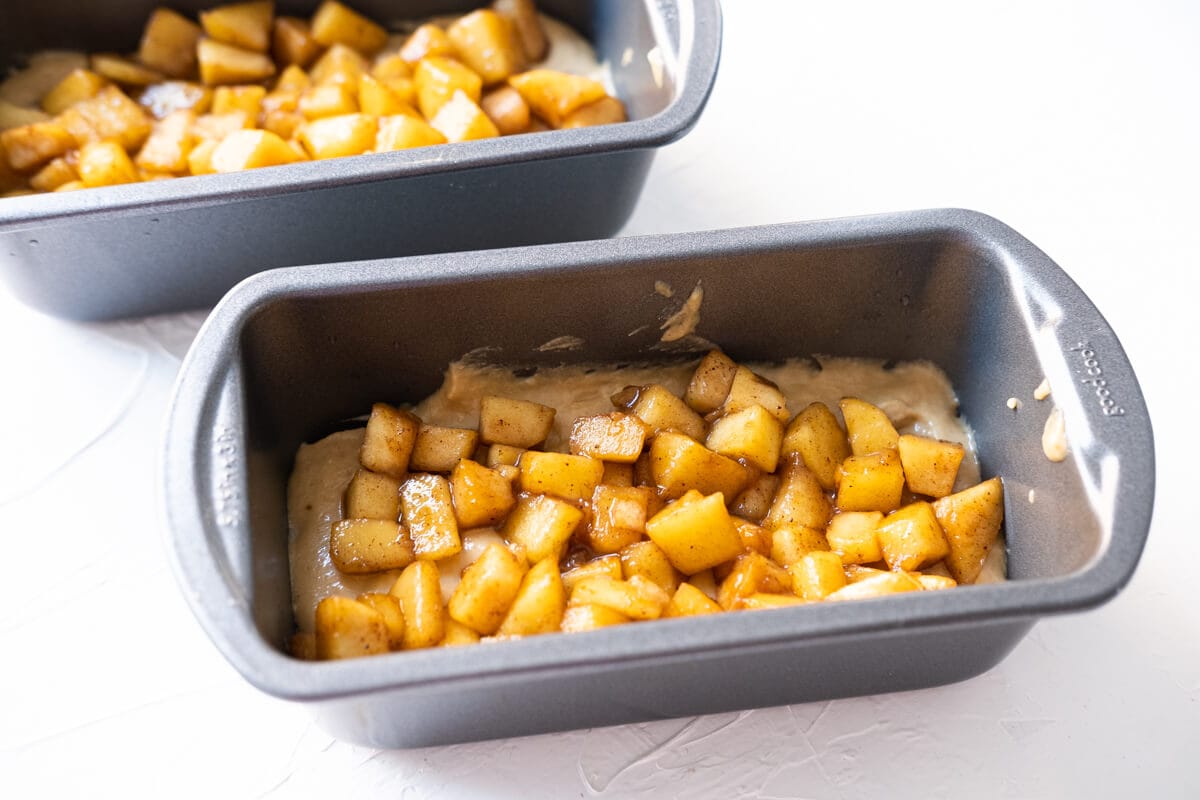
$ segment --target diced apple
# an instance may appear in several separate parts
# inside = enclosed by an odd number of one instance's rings
[[[445,614],[442,598],[439,566],[433,561],[417,560],[407,566],[392,586],[389,593],[399,601],[405,621],[405,630],[401,646],[404,650],[431,647],[442,641],[446,629]]]
[[[786,429],[782,446],[783,455],[799,454],[805,464],[815,475],[823,488],[829,491],[836,490],[838,471],[843,462],[851,453],[847,437],[833,413],[824,403],[814,402],[799,413],[791,422]]]
[[[495,396],[484,396],[480,405],[480,436],[484,443],[501,444],[522,448],[529,448],[541,444],[549,434],[555,417],[555,409],[532,402]]]
[[[461,63],[451,58],[431,56],[423,59],[417,64],[414,74],[418,106],[425,118],[432,121],[440,109],[454,97],[455,93],[461,91],[474,105],[481,99],[482,81],[477,74]]]
[[[201,79],[204,84],[211,85],[254,83],[268,78],[275,74],[275,65],[268,55],[206,38],[200,41],[197,48],[197,55]]]
[[[735,362],[719,350],[712,350],[702,358],[691,378],[684,396],[685,403],[700,414],[708,414],[721,406],[728,394],[738,367]]]
[[[906,573],[878,571],[876,573],[838,589],[826,596],[825,601],[838,601],[873,598],[905,592],[919,591],[923,588],[919,582]]]
[[[788,566],[798,561],[809,552],[830,550],[830,545],[822,530],[799,525],[784,525],[771,531],[771,559],[781,565]]]
[[[749,486],[736,497],[730,509],[732,513],[747,520],[757,523],[761,522],[769,511],[780,483],[780,477],[772,473],[765,473],[756,478]]]
[[[346,86],[350,90],[356,90],[362,75],[369,72],[370,64],[364,56],[355,50],[342,44],[334,44],[315,62],[308,73],[314,85],[326,85],[333,84]]]
[[[945,535],[930,504],[921,500],[907,505],[887,516],[877,527],[876,532],[885,561],[892,570],[917,570],[941,560],[951,552]]]
[[[797,561],[789,566],[794,593],[809,601],[821,600],[846,585],[846,581],[842,562],[836,552],[815,550],[805,554]]]
[[[791,575],[783,567],[758,553],[747,553],[738,557],[731,571],[722,582],[718,591],[718,604],[727,611],[738,609],[745,598],[757,593],[779,593],[792,591]]]
[[[196,48],[202,33],[200,26],[176,12],[161,6],[152,12],[144,29],[138,53],[138,61],[173,78],[188,79],[195,76],[197,67]]]
[[[932,574],[924,574],[912,573],[925,591],[936,591],[954,588],[959,584],[952,578],[947,576]]]
[[[529,106],[517,91],[509,86],[501,86],[481,96],[480,106],[502,135],[511,135],[525,132],[530,128],[531,112]]]
[[[270,44],[274,5],[271,0],[253,0],[253,1],[222,5],[200,13],[199,18],[205,33],[214,40],[243,49],[265,54]]]
[[[81,181],[88,187],[97,187],[139,182],[140,178],[139,172],[126,152],[118,143],[111,141],[85,144],[80,150],[77,166]]]
[[[215,172],[222,173],[289,164],[300,160],[300,156],[278,135],[269,131],[258,129],[236,131],[225,137],[213,152],[211,160],[212,167]]]
[[[612,462],[633,463],[641,454],[647,434],[647,427],[637,416],[615,412],[577,418],[572,425],[569,444],[572,453]]]
[[[323,46],[312,37],[311,29],[307,21],[296,17],[280,16],[274,20],[272,35],[272,51],[275,61],[283,66],[291,65],[305,67],[320,54]]]
[[[509,82],[523,97],[537,116],[554,128],[559,127],[565,119],[580,108],[603,98],[607,93],[603,85],[597,81],[583,76],[574,75],[547,69],[535,69],[509,77]]]
[[[670,595],[654,582],[640,575],[635,575],[627,580],[615,580],[602,576],[590,577],[576,583],[570,594],[570,605],[600,605],[616,611],[629,619],[650,620],[659,618],[670,601]]]
[[[316,609],[315,620],[316,658],[324,660],[346,658],[385,653],[389,650],[388,630],[383,617],[374,609],[351,598],[334,595],[321,600]]]
[[[391,476],[364,469],[358,469],[348,485],[343,499],[344,517],[348,519],[377,519],[395,521],[400,520],[400,481]]]
[[[402,59],[411,65],[415,65],[424,59],[432,57],[446,57],[453,58],[457,56],[456,50],[443,29],[431,23],[427,23],[420,26],[411,33],[404,43],[399,52]]]
[[[733,520],[744,550],[748,552],[757,552],[765,556],[771,556],[773,541],[772,531],[742,518],[734,516]]]
[[[902,435],[898,441],[898,450],[908,486],[912,492],[936,498],[943,497],[952,492],[959,468],[964,456],[964,449],[961,444],[911,435]]]
[[[237,86],[222,86],[214,89],[211,109],[212,113],[220,114],[243,110],[251,119],[257,119],[262,107],[263,101],[266,95],[265,87],[257,85],[241,85]]]
[[[579,566],[564,572],[562,576],[565,588],[569,595],[577,583],[585,578],[600,575],[616,580],[622,579],[623,575],[622,563],[619,556],[615,554],[610,554],[593,559]]]
[[[386,29],[336,0],[326,0],[318,9],[311,21],[311,36],[322,45],[343,44],[363,53],[370,54],[376,52],[386,44],[388,37]]]
[[[969,584],[975,581],[991,548],[997,540],[1004,514],[1003,487],[999,478],[992,478],[967,489],[936,500],[933,504],[934,512],[946,536],[950,551],[944,562],[957,583]]]
[[[360,453],[360,462],[365,468],[397,478],[403,478],[408,470],[411,455],[421,423],[420,419],[411,413],[383,403],[376,403],[372,407],[366,428],[364,441]]]
[[[466,569],[448,604],[448,612],[451,617],[482,635],[491,635],[498,631],[517,596],[526,571],[525,564],[502,544],[492,544],[486,548],[480,558]]]
[[[618,487],[603,483],[595,487],[591,500],[591,524],[588,531],[588,545],[598,554],[616,553],[639,541],[645,535],[645,525],[648,518],[650,489],[646,487]]]
[[[704,497],[695,491],[666,507],[646,523],[647,536],[664,551],[675,568],[688,576],[735,558],[742,552],[741,540],[725,507],[724,497],[718,492]]]
[[[468,459],[462,459],[454,467],[450,476],[450,485],[454,508],[459,527],[463,530],[500,523],[516,503],[511,482],[498,472]]]
[[[395,520],[367,519],[343,519],[332,525],[329,551],[332,562],[341,572],[352,574],[366,574],[401,568],[412,562],[414,557],[413,544],[404,528]]]
[[[524,52],[514,26],[508,19],[489,9],[478,9],[459,18],[447,28],[446,33],[462,61],[483,79],[484,84],[493,84],[504,80],[524,67]]]
[[[218,143],[233,132],[240,130],[247,130],[253,127],[252,121],[244,111],[236,111],[223,114],[203,114],[198,116],[192,130],[194,137],[201,140],[211,140]]]
[[[565,611],[561,626],[561,631],[567,633],[576,633],[625,623],[629,621],[628,617],[609,607],[595,604],[583,604],[569,607]]]
[[[448,142],[462,142],[496,137],[500,135],[499,131],[478,104],[477,99],[473,100],[463,90],[456,90],[448,101],[442,104],[429,122],[430,126],[442,133]]]
[[[751,595],[743,599],[740,604],[741,610],[758,610],[782,608],[805,604],[807,601],[793,594],[788,594],[759,592]]]
[[[442,134],[427,124],[424,120],[403,114],[380,117],[375,149],[379,152],[407,149],[445,143],[446,139]]]
[[[580,108],[564,118],[560,128],[564,130],[614,124],[627,121],[627,113],[624,105],[618,98],[607,96]]]
[[[388,644],[390,649],[395,650],[401,649],[406,628],[404,618],[399,601],[393,595],[371,592],[358,595],[357,601],[373,609],[381,615],[388,632]]]
[[[468,627],[452,619],[447,618],[445,622],[445,632],[440,647],[452,647],[476,644],[481,641],[480,635]]]
[[[710,598],[703,592],[690,583],[680,583],[663,614],[663,618],[690,616],[718,613],[723,610],[720,605]]]
[[[883,558],[876,531],[878,525],[883,519],[883,513],[876,511],[857,512],[853,511],[842,511],[831,520],[826,530],[826,537],[831,550],[837,553],[844,564],[866,564],[878,562]]]
[[[722,414],[730,414],[757,405],[762,406],[782,423],[786,424],[791,416],[786,405],[786,399],[781,390],[774,384],[753,372],[747,367],[739,365],[736,370],[727,395],[721,407]]]
[[[196,116],[192,110],[181,110],[173,112],[155,124],[151,134],[137,155],[135,162],[140,169],[164,173],[181,174],[186,173],[188,166],[188,157],[196,141],[192,130],[195,124]]]
[[[889,512],[899,507],[904,487],[904,473],[897,451],[892,448],[846,458],[840,469],[836,506],[845,511],[874,511]]]
[[[219,143],[216,139],[206,139],[198,142],[192,149],[188,157],[188,169],[191,175],[213,174],[214,170],[211,163],[212,155]]]
[[[134,87],[144,87],[161,82],[166,79],[162,73],[125,58],[109,54],[95,54],[89,57],[89,64],[91,71],[107,80],[127,86]]]
[[[299,138],[305,149],[314,159],[336,158],[356,155],[370,151],[374,146],[378,130],[376,118],[358,113],[353,113],[313,120],[304,125],[299,132]]]
[[[370,75],[365,73],[360,76],[358,91],[358,104],[363,113],[380,116],[404,115],[417,117],[420,113],[411,106],[410,102],[391,89],[389,85]]]
[[[744,461],[768,473],[774,472],[779,461],[784,429],[782,423],[761,405],[754,405],[738,411],[725,414],[712,423],[705,444],[709,449],[726,456]]]
[[[29,178],[29,187],[37,191],[48,192],[75,181],[79,181],[79,175],[72,159],[65,157],[58,157],[50,161],[40,170]],[[0,165],[0,190],[2,190],[5,183],[4,176],[4,167]],[[4,157],[0,153],[0,158]]]
[[[541,22],[534,0],[494,0],[492,7],[496,12],[510,21],[521,44],[524,55],[531,64],[545,59],[549,47],[549,43]]]
[[[525,575],[514,600],[498,630],[499,635],[535,635],[553,632],[559,630],[566,607],[566,592],[559,572],[557,558],[550,557],[542,560],[533,565]]]
[[[338,83],[312,85],[301,92],[298,98],[296,109],[307,121],[353,114],[359,112],[359,106],[354,93],[347,85]]]
[[[666,499],[678,498],[691,489],[706,494],[719,492],[728,497],[736,497],[748,484],[752,478],[751,471],[740,463],[712,451],[685,434],[668,431],[659,434],[652,440],[649,452],[650,466],[654,483]]]
[[[58,114],[77,103],[95,96],[108,83],[103,77],[90,70],[76,69],[69,74],[41,99],[41,106],[47,113]]]
[[[630,412],[647,426],[651,435],[667,431],[676,431],[699,441],[705,438],[705,421],[681,399],[665,387],[658,384],[651,384],[638,388],[627,389],[614,395],[613,404],[624,405],[628,401],[627,406]]]
[[[898,445],[899,436],[891,422],[884,412],[875,405],[854,397],[842,398],[839,404],[844,418],[852,455],[861,456],[884,450],[895,449]]]
[[[780,485],[767,516],[762,521],[763,526],[772,530],[789,525],[797,525],[824,530],[832,512],[830,501],[813,473],[802,464],[793,462],[788,464],[782,472]]]
[[[478,441],[478,434],[474,429],[429,425],[421,425],[410,460],[410,469],[416,471],[449,473],[461,459],[469,458],[474,452]]]
[[[449,483],[445,476],[421,473],[411,476],[401,485],[400,492],[402,520],[408,529],[416,556],[421,559],[438,560],[457,554],[462,548]]]
[[[504,523],[502,533],[507,540],[523,547],[529,560],[532,564],[547,557],[559,558],[568,541],[583,517],[583,512],[569,503],[544,495],[524,495]]]
[[[674,594],[682,578],[671,563],[665,552],[652,541],[644,540],[626,546],[620,553],[623,577],[627,580],[639,575],[657,584],[669,595]]]
[[[0,133],[0,144],[6,153],[10,166],[17,171],[27,172],[40,168],[51,160],[64,154],[75,147],[75,140],[68,129],[56,122],[40,122],[10,129]]]
[[[583,456],[537,451],[528,451],[521,457],[519,485],[524,492],[550,494],[569,501],[582,501],[590,499],[603,474],[603,463],[596,459]]]

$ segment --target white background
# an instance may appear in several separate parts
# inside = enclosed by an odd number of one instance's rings
[[[1004,220],[1048,252],[1088,293],[1118,332],[1143,384],[1157,433],[1158,483],[1155,519],[1141,565],[1127,591],[1096,612],[1044,621],[998,668],[962,684],[919,692],[407,752],[378,752],[335,742],[311,724],[304,709],[264,696],[244,683],[211,646],[185,608],[166,563],[153,497],[160,425],[172,380],[201,313],[87,326],[62,322],[28,311],[0,289],[0,524],[5,568],[0,583],[0,796],[102,795],[253,796],[561,797],[1200,797],[1200,603],[1195,592],[1200,536],[1195,521],[1196,281],[1200,124],[1200,6],[1187,0],[1129,3],[805,2],[726,0],[724,48],[718,85],[697,129],[660,153],[626,234],[679,231],[938,206],[977,208]]]

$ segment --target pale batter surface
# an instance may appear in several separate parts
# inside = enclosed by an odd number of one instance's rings
[[[963,444],[966,451],[956,482],[956,491],[980,481],[978,462],[969,432],[956,412],[956,399],[946,376],[933,364],[909,361],[884,370],[881,361],[829,358],[818,362],[794,360],[775,365],[746,363],[750,369],[776,383],[788,398],[788,409],[794,414],[816,400],[836,411],[841,397],[854,396],[875,404],[887,413],[900,433],[912,433]],[[544,368],[526,377],[516,377],[512,370],[457,362],[448,369],[442,387],[412,409],[426,423],[475,429],[479,422],[479,399],[491,394],[532,401],[558,409],[545,449],[565,452],[571,425],[576,417],[612,412],[611,395],[628,385],[661,384],[681,396],[695,368],[695,361],[661,366],[633,366],[620,370],[579,366]],[[325,595],[338,594],[353,597],[362,592],[388,592],[399,571],[367,575],[344,575],[332,565],[328,551],[331,525],[341,518],[342,494],[357,468],[363,428],[339,432],[299,449],[288,489],[289,542],[294,610],[299,631],[312,631],[315,606]],[[500,540],[491,528],[463,534],[464,553],[442,563],[443,594],[448,597],[462,571],[488,543]],[[1001,539],[993,549],[976,583],[1004,580],[1004,544]]]

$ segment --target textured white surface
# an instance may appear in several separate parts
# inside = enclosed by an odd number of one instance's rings
[[[0,525],[6,565],[0,587],[0,797],[170,794],[188,797],[712,797],[1200,797],[1200,605],[1193,588],[1200,547],[1194,520],[1193,436],[1186,434],[1200,388],[1194,367],[1200,124],[1200,6],[1185,0],[1141,4],[725,1],[725,50],[717,88],[698,128],[659,156],[627,233],[678,231],[947,205],[985,210],[1028,236],[1069,272],[1107,315],[1139,373],[1157,431],[1158,483],[1155,520],[1140,568],[1126,592],[1096,612],[1044,621],[998,668],[967,683],[919,692],[418,751],[378,752],[333,742],[300,709],[252,690],[217,654],[188,614],[166,565],[153,498],[159,428],[173,377],[201,314],[97,325],[68,324],[27,311],[0,289]]]

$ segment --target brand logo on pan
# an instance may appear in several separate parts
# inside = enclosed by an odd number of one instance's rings
[[[217,523],[222,526],[229,527],[237,526],[240,521],[238,506],[239,492],[235,476],[238,440],[232,428],[222,427],[217,429],[214,441],[214,452],[219,479],[216,487],[217,501]]]
[[[1085,375],[1080,382],[1093,388],[1097,397],[1103,414],[1107,416],[1122,416],[1126,413],[1113,396],[1094,348],[1087,342],[1081,342],[1070,349],[1081,357]]]

